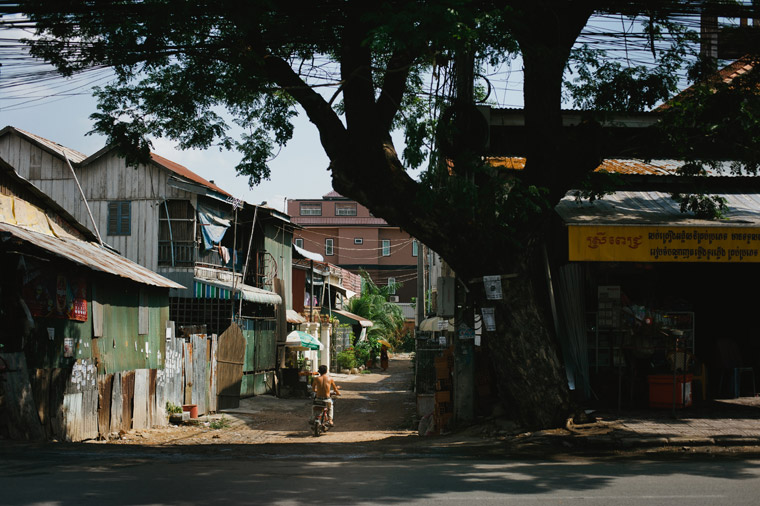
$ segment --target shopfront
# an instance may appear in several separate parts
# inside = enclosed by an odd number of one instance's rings
[[[673,384],[677,384],[676,408],[706,399],[755,395],[755,373],[760,370],[760,331],[757,324],[757,305],[754,293],[760,277],[760,195],[748,192],[723,194],[730,210],[724,220],[703,220],[682,212],[668,194],[651,191],[618,192],[600,201],[579,203],[569,196],[556,207],[566,234],[567,257],[558,270],[556,290],[561,319],[561,330],[571,383],[586,387],[587,398],[597,398],[609,405],[662,408],[674,405]]]

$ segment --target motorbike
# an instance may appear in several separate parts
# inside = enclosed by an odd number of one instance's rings
[[[315,397],[312,404],[312,417],[310,421],[312,425],[313,436],[318,437],[323,433],[327,432],[330,428],[329,419],[329,413],[330,405],[327,401],[319,399]]]

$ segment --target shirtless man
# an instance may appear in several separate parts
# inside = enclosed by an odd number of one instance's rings
[[[334,425],[333,420],[333,416],[334,408],[332,399],[330,397],[331,389],[334,390],[336,396],[340,396],[339,388],[331,377],[327,373],[327,365],[320,365],[318,369],[320,376],[314,378],[312,386],[313,391],[317,400],[322,400],[329,403],[329,408],[328,417],[330,426]]]

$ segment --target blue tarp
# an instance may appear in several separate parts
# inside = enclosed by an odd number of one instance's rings
[[[224,235],[230,226],[231,218],[229,213],[211,208],[204,205],[199,202],[197,206],[197,211],[202,233],[205,249],[210,250],[220,243]]]

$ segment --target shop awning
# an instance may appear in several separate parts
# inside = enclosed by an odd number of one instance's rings
[[[652,191],[626,191],[613,194],[592,202],[584,201],[578,202],[570,193],[554,208],[568,228],[568,253],[570,261],[684,262],[704,262],[749,263],[760,262],[760,193],[714,193],[726,199],[729,210],[724,219],[714,220],[696,218],[692,213],[682,213],[679,206],[668,193]]]
[[[293,331],[287,335],[286,339],[285,346],[305,350],[320,350],[324,348],[323,344],[319,340],[307,333],[302,331]]]
[[[333,309],[332,313],[339,315],[345,318],[353,321],[357,323],[363,327],[372,327],[374,323],[360,316],[354,314],[347,311],[341,310],[337,310]]]
[[[288,323],[297,324],[305,323],[307,320],[297,312],[291,309],[286,309],[286,319]]]
[[[297,254],[297,258],[300,254],[300,257],[319,262],[324,262],[324,257],[320,254],[308,251],[294,244],[293,243],[293,248]]]
[[[194,277],[194,292],[196,298],[213,298],[232,299],[233,287],[231,282]],[[248,285],[240,285],[236,284],[234,288],[234,292],[242,294],[243,300],[258,303],[275,305],[283,303],[279,294]]]
[[[419,328],[420,331],[435,332],[447,330],[450,331],[454,331],[454,326],[452,320],[447,320],[443,318],[436,317],[432,317],[424,320],[420,323]]]

